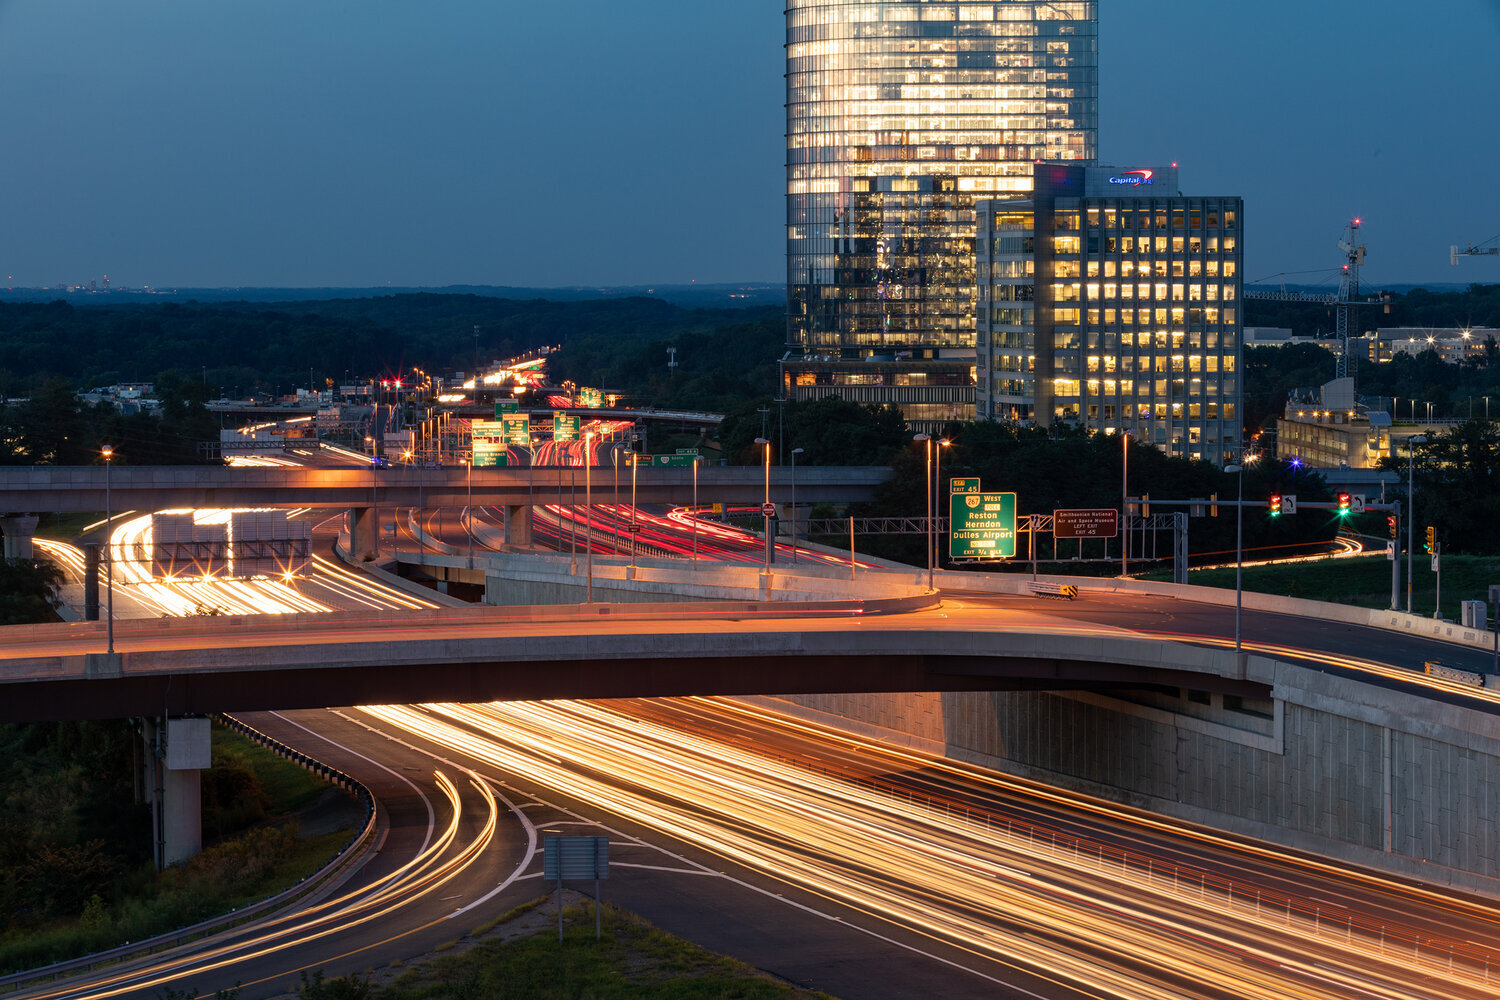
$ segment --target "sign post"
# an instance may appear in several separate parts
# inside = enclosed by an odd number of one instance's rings
[[[600,896],[599,881],[608,877],[609,857],[609,837],[561,836],[544,837],[544,878],[558,882],[558,926],[559,942],[563,940],[562,917],[562,882],[566,879],[593,879],[595,883],[596,940],[601,937]]]
[[[1016,550],[1016,495],[1012,493],[981,493],[978,478],[951,480],[950,513],[950,558],[954,560],[974,560],[1014,557]]]
[[[564,443],[579,440],[580,424],[580,417],[555,411],[553,417],[553,442]]]
[[[480,468],[495,467],[508,465],[508,450],[506,442],[504,425],[493,421],[475,420],[471,426],[472,467]]]

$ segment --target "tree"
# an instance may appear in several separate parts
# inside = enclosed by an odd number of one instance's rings
[[[0,559],[0,625],[30,624],[56,620],[55,609],[60,604],[55,591],[62,581],[62,575],[55,565],[45,561],[21,559]]]
[[[1437,526],[1446,551],[1479,554],[1500,553],[1500,496],[1496,492],[1500,467],[1500,423],[1476,418],[1429,437],[1427,444],[1415,446],[1413,476],[1416,487],[1416,510],[1411,514],[1421,523]],[[1384,459],[1380,467],[1406,475],[1406,463],[1398,457]]]

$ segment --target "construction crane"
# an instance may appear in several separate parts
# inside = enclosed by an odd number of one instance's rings
[[[1500,234],[1480,244],[1471,243],[1464,247],[1454,245],[1450,246],[1450,265],[1458,266],[1458,258],[1462,256],[1500,256],[1500,245],[1495,246],[1487,245],[1500,241]]]
[[[1338,306],[1336,335],[1341,343],[1336,365],[1336,379],[1351,377],[1350,322],[1350,310],[1355,307],[1384,304],[1389,312],[1389,298],[1384,295],[1359,299],[1359,270],[1365,261],[1366,247],[1357,242],[1361,219],[1355,218],[1347,225],[1337,245],[1345,259],[1341,269],[1338,293],[1332,295],[1287,291],[1284,286],[1281,290],[1245,290],[1244,297],[1248,299]]]

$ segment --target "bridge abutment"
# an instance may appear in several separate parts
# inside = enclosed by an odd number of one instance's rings
[[[154,856],[157,867],[161,869],[199,853],[202,844],[201,770],[211,766],[211,724],[208,718],[145,719],[141,731],[146,751],[144,756],[143,797],[152,810]]]
[[[34,559],[33,539],[39,518],[34,515],[10,515],[0,518],[0,533],[3,533],[3,554],[6,559]]]
[[[378,556],[378,527],[375,510],[370,507],[355,507],[348,510],[349,534],[352,559],[357,562],[369,561]]]
[[[507,546],[529,548],[532,543],[532,507],[528,505],[506,505],[505,510],[505,542]]]

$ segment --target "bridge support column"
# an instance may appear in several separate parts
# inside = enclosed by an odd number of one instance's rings
[[[146,746],[144,796],[152,808],[154,856],[159,870],[198,853],[202,846],[201,799],[201,770],[211,765],[211,723],[207,718],[158,719],[148,719],[142,731]]]
[[[372,558],[378,555],[378,528],[374,508],[365,507],[349,509],[349,530],[351,553],[351,558],[357,561],[365,561],[367,557]]]
[[[85,571],[83,580],[85,609],[84,621],[98,621],[100,617],[100,577],[102,544],[97,542],[86,542],[83,546],[85,557]]]
[[[34,559],[33,540],[39,517],[31,515],[12,515],[0,518],[0,531],[4,535],[3,552],[6,559]]]
[[[505,521],[505,543],[509,546],[530,547],[532,543],[532,508],[527,505],[507,505]]]

